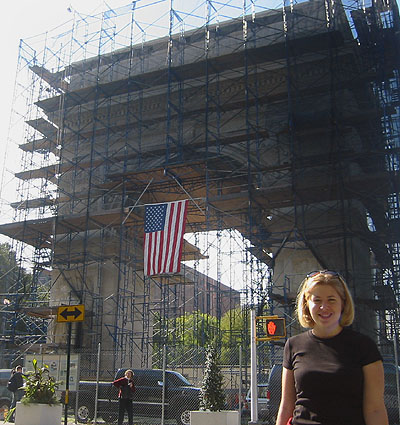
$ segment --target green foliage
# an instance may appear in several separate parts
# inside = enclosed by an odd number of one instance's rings
[[[217,322],[216,318],[208,314],[197,312],[192,313],[194,314],[186,314],[183,316],[174,319],[174,323],[170,323],[170,325],[174,325],[175,329],[175,334],[173,337],[179,341],[184,341],[184,345],[192,347],[195,346],[202,347],[206,346],[208,342],[214,338],[217,328]]]
[[[223,375],[217,361],[217,353],[215,345],[209,345],[206,350],[206,358],[205,371],[201,391],[200,408],[204,410],[217,411],[225,410],[225,402],[226,404],[225,393],[223,387]]]
[[[196,311],[191,314],[187,313],[182,316],[169,319],[158,315],[155,319],[153,327],[154,348],[153,365],[157,367],[161,367],[162,361],[162,347],[165,343],[168,347],[168,362],[184,363],[189,356],[195,363],[204,362],[204,354],[202,349],[197,350],[204,347],[218,335],[218,322],[216,318],[208,314]],[[192,351],[195,350],[196,354]]]
[[[54,405],[59,403],[56,397],[56,393],[59,383],[54,378],[49,375],[49,369],[47,365],[44,365],[41,369],[37,365],[37,361],[35,358],[32,362],[34,368],[34,372],[30,372],[26,375],[22,375],[26,385],[23,387],[25,394],[21,400],[22,403],[27,404],[34,403]],[[3,422],[9,422],[14,414],[16,408],[15,407],[9,410]]]
[[[4,423],[11,421],[11,419],[13,416],[16,409],[16,407],[12,407],[14,408],[8,410],[7,414],[4,419]]]
[[[14,336],[23,335],[28,335],[44,327],[43,319],[34,317],[29,317],[21,311],[26,307],[32,307],[32,300],[39,301],[48,302],[49,296],[49,288],[47,283],[43,283],[38,279],[34,279],[39,272],[39,269],[31,271],[25,268],[28,264],[21,257],[8,243],[0,243],[0,291],[4,296],[3,314],[0,318],[0,328],[6,333]],[[7,320],[12,314],[14,320]]]
[[[33,403],[48,404],[55,404],[60,403],[56,396],[56,391],[60,383],[50,376],[47,364],[40,368],[38,367],[36,358],[32,362],[34,369],[35,370],[23,376],[25,381],[25,388],[24,386],[25,394],[21,401],[25,404]]]
[[[222,336],[221,343],[221,364],[230,364],[234,363],[238,364],[239,360],[239,346],[245,347],[249,345],[249,341],[245,340],[248,338],[250,321],[250,316],[245,309],[238,307],[238,308],[229,310],[221,319],[221,324],[220,324]]]
[[[248,335],[250,315],[245,308],[238,307],[230,310],[223,315],[220,321],[215,317],[208,314],[197,311],[190,314],[188,313],[182,316],[169,319],[160,315],[155,316],[153,329],[154,353],[154,366],[161,367],[162,361],[162,347],[165,343],[168,348],[168,362],[180,364],[185,362],[189,359],[196,363],[205,362],[203,349],[209,344],[217,338],[220,344],[221,356],[220,358],[221,364],[227,364],[238,363],[239,359],[239,346],[245,347],[249,345]]]

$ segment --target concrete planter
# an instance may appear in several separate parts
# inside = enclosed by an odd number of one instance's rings
[[[217,412],[205,411],[190,411],[190,425],[203,425],[207,424],[212,425],[239,425],[239,411],[221,411]]]
[[[17,402],[16,408],[15,421],[15,425],[60,425],[62,416],[62,404],[52,405],[32,403],[28,405],[22,404],[21,402]]]

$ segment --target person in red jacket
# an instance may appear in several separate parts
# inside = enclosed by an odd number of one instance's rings
[[[119,389],[119,395],[118,393],[119,403],[119,408],[118,425],[122,425],[126,409],[128,416],[129,425],[133,425],[133,411],[132,402],[133,394],[135,390],[135,386],[133,380],[133,371],[129,369],[125,371],[124,377],[118,379],[113,381],[113,385]]]

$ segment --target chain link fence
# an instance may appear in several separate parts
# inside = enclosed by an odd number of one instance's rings
[[[77,391],[69,391],[67,414],[68,422],[85,423],[113,424],[118,422],[118,389],[113,386],[112,382],[123,375],[125,370],[130,367],[134,372],[134,381],[136,390],[133,396],[133,412],[135,425],[154,424],[167,424],[190,425],[190,410],[199,410],[200,392],[205,366],[204,350],[200,348],[194,357],[192,349],[187,355],[187,361],[182,361],[182,355],[178,365],[174,360],[174,356],[168,356],[168,352],[174,352],[166,346],[164,358],[160,357],[155,361],[154,368],[139,368],[127,365],[120,370],[115,370],[113,354],[101,352],[101,362],[97,362],[96,354],[86,354],[82,357],[80,369],[80,383]],[[230,410],[236,410],[241,413],[245,406],[245,398],[249,384],[249,365],[233,362],[221,365],[224,378],[226,401],[226,408]],[[247,423],[249,418],[244,411],[242,423]],[[94,370],[90,365],[99,364],[99,371]],[[123,423],[129,423],[126,415]]]
[[[164,354],[154,357],[152,368],[137,367],[124,364],[128,368],[132,368],[135,373],[134,380],[136,388],[133,399],[134,425],[161,424],[190,425],[190,410],[198,410],[200,393],[205,367],[204,350],[199,348],[195,354],[192,350],[176,362],[173,347],[165,347]],[[67,424],[118,424],[118,389],[111,385],[114,379],[123,375],[125,369],[118,370],[115,366],[115,358],[113,352],[98,351],[100,353],[81,353],[80,366],[79,385],[71,386],[68,396],[68,405],[63,416],[63,423],[67,414]],[[258,423],[269,425],[275,425],[281,394],[282,356],[282,345],[267,343],[257,345]],[[239,348],[232,356],[231,362],[225,360],[221,367],[224,377],[227,410],[235,410],[239,412],[241,424],[247,424],[251,419],[250,368],[249,353]],[[396,370],[393,359],[385,359],[385,401],[389,416],[389,425],[399,425],[399,391]],[[60,395],[61,399],[65,400],[65,390]],[[128,424],[128,419],[125,415],[124,424]]]

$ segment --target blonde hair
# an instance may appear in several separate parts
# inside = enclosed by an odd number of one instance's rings
[[[310,297],[310,291],[317,285],[328,285],[334,288],[338,292],[343,304],[342,312],[339,324],[342,326],[347,326],[351,325],[354,319],[354,303],[348,287],[343,278],[337,272],[323,271],[312,273],[303,280],[300,286],[296,304],[297,306],[297,314],[299,322],[304,328],[314,328],[315,323],[311,316],[308,306],[308,301]]]
[[[131,373],[132,378],[134,376],[134,372],[130,369],[127,369],[124,374],[126,377],[128,373]]]

